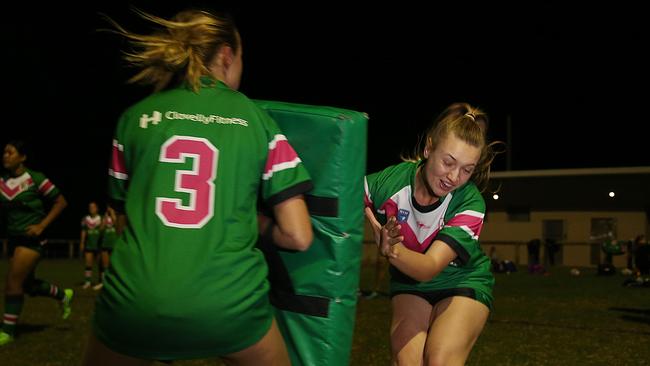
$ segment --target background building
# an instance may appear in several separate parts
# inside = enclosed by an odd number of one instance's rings
[[[493,190],[484,192],[487,208],[486,222],[481,233],[481,242],[487,254],[493,245],[500,259],[508,259],[520,264],[528,264],[527,242],[540,238],[542,263],[549,263],[544,244],[549,239],[559,243],[555,258],[555,265],[582,266],[594,266],[603,261],[604,254],[600,246],[608,235],[617,240],[632,240],[639,234],[647,235],[650,230],[648,218],[650,211],[650,167],[611,168],[514,171],[493,172],[491,182]],[[620,267],[625,265],[626,255],[614,256],[614,266]]]

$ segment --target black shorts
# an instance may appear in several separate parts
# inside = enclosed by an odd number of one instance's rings
[[[16,236],[8,236],[8,253],[9,257],[13,257],[14,252],[16,247],[20,246],[28,248],[33,250],[39,253],[39,254],[43,254],[43,247],[47,242],[47,240],[40,237]]]
[[[407,291],[396,291],[391,294],[391,298],[397,295],[404,294],[409,294],[417,296],[425,300],[434,306],[440,301],[450,297],[458,296],[467,297],[479,301],[476,296],[475,290],[470,288],[451,288],[453,289],[448,289],[433,291],[424,292],[411,290]]]

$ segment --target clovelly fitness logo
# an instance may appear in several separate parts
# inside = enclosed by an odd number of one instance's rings
[[[399,209],[397,216],[397,221],[400,222],[406,222],[409,216],[410,212],[407,210],[403,209]]]
[[[163,117],[167,120],[182,120],[201,123],[205,125],[211,124],[230,125],[236,125],[246,127],[248,126],[248,121],[240,118],[228,117],[224,117],[215,115],[211,115],[182,113],[175,111],[166,111]],[[146,114],[142,114],[139,121],[140,128],[146,129],[150,124],[155,125],[159,124],[162,120],[163,114],[158,111],[153,111],[151,115]]]
[[[151,124],[156,125],[161,121],[162,117],[162,113],[158,111],[153,111],[152,115],[150,116],[146,114],[144,114],[141,116],[139,121],[140,127],[146,129],[149,123],[153,123]]]

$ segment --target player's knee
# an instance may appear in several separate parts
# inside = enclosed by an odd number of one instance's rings
[[[392,357],[393,361],[392,364],[397,365],[417,365],[421,364],[423,356],[421,349],[414,347],[407,347],[409,346],[398,349],[393,346],[392,353]]]
[[[460,350],[445,349],[445,347],[434,350],[425,350],[424,359],[424,365],[429,366],[459,365],[464,365],[464,355],[466,353]]]
[[[26,279],[25,281],[24,277],[10,272],[7,276],[6,285],[6,291],[9,293],[16,293],[21,292],[25,285]]]
[[[440,366],[449,365],[449,361],[450,357],[446,352],[442,352],[438,351],[439,352],[425,352],[424,359],[424,365],[429,366]]]

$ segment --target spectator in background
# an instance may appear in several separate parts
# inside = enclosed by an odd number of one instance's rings
[[[549,266],[554,266],[555,264],[555,256],[556,254],[559,250],[559,245],[555,239],[552,239],[548,238],[546,239],[545,240],[545,244],[546,260]]]
[[[500,262],[495,246],[491,246],[490,249],[489,256],[491,261],[492,269],[493,271],[498,273],[503,272],[503,269],[502,262]]]
[[[536,238],[531,240],[527,243],[528,257],[528,267],[529,273],[544,273],[544,267],[540,263],[540,254],[541,240]]]
[[[627,268],[631,270],[635,270],[635,259],[636,249],[638,248],[639,244],[642,240],[645,240],[645,236],[643,234],[639,235],[634,239],[627,242]]]
[[[650,245],[648,245],[645,235],[638,235],[635,241],[637,246],[635,253],[635,264],[638,274],[643,275],[650,275]]]

